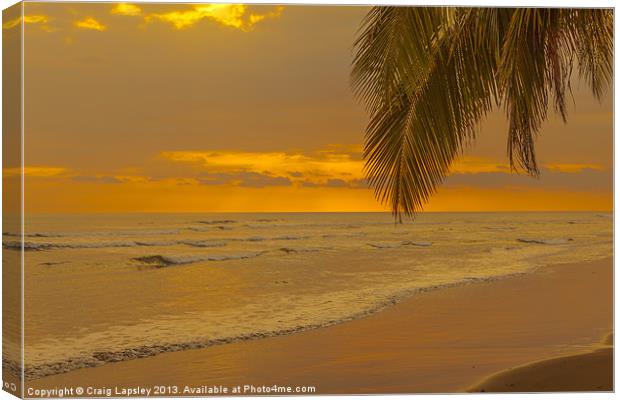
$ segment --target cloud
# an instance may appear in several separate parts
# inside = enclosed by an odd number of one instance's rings
[[[119,3],[114,7],[112,8],[111,13],[112,14],[127,16],[140,16],[142,13],[142,9],[138,6],[134,4],[124,3]]]
[[[546,164],[542,166],[549,170],[553,171],[562,172],[577,173],[586,170],[596,170],[600,171],[605,170],[604,166],[600,164]]]
[[[140,175],[118,175],[111,173],[101,173],[89,174],[83,171],[78,171],[62,167],[38,166],[34,167],[25,167],[23,171],[24,177],[39,178],[48,178],[65,179],[85,183],[103,183],[107,184],[116,183],[130,183],[137,184],[146,183],[154,181],[151,177]],[[3,178],[19,178],[22,174],[22,169],[19,167],[3,168]],[[173,178],[176,179],[186,179],[184,178]]]
[[[201,4],[199,5],[194,5],[192,9],[181,11],[173,11],[165,13],[155,13],[145,16],[145,21],[150,22],[156,20],[170,23],[177,29],[184,29],[192,26],[203,19],[208,19],[219,23],[223,25],[236,28],[245,31],[250,31],[255,24],[267,18],[275,18],[280,16],[284,7],[278,6],[272,11],[264,14],[250,13],[247,5],[239,4]]]
[[[369,187],[365,179],[355,179],[347,181],[342,179],[328,179],[324,181],[301,181],[301,186],[305,187],[314,188],[322,187],[333,188],[350,188],[354,189],[361,188],[368,189]]]
[[[48,16],[44,15],[26,15],[23,17],[23,23],[36,24],[40,24],[45,25],[49,20]],[[17,26],[22,22],[22,18],[21,16],[17,18],[6,22],[2,24],[3,29],[9,29],[13,28]]]
[[[87,18],[75,22],[75,26],[82,29],[86,29],[100,31],[104,31],[108,28],[107,27],[95,19],[91,17],[87,17]]]
[[[307,153],[299,152],[249,152],[227,151],[206,151],[202,152],[190,151],[166,152],[160,155],[163,159],[180,164],[185,164],[193,170],[204,173],[229,173],[250,172],[275,176],[287,177],[290,181],[296,183],[311,182],[318,185],[326,185],[329,179],[345,181],[349,186],[355,181],[363,178],[363,161],[360,154],[336,148]],[[338,181],[334,181],[330,185],[336,185]]]
[[[325,184],[325,186],[330,187],[347,187],[348,185],[348,183],[341,179],[328,179]]]
[[[463,157],[455,161],[451,167],[451,173],[455,174],[462,173],[498,172],[511,172],[510,166],[507,162],[503,162],[483,157],[467,157]],[[604,166],[600,164],[586,163],[579,164],[577,163],[548,163],[542,165],[542,168],[552,171],[575,173],[588,169],[597,170],[605,170]]]
[[[65,168],[59,167],[48,167],[43,166],[39,167],[24,167],[23,172],[24,176],[35,177],[52,177],[61,175],[66,173],[69,171]],[[12,168],[3,168],[3,177],[19,177],[22,173],[22,169],[19,167]]]
[[[123,183],[123,181],[115,177],[111,176],[75,176],[71,178],[73,179],[73,180],[78,182],[95,183],[101,183],[112,184]]]
[[[301,184],[303,187],[307,187],[311,188],[320,187],[321,185],[317,183],[309,181],[302,181]]]
[[[244,31],[251,31],[257,23],[272,18],[277,18],[283,14],[284,6],[271,6],[267,12],[262,12],[267,6],[262,6],[239,4],[195,4],[188,9],[157,13],[147,13],[139,5],[131,3],[117,3],[109,10],[110,14],[123,16],[142,17],[145,22],[159,21],[172,24],[177,29],[186,29],[205,19],[213,21],[225,26],[232,27]],[[42,30],[49,32],[57,30],[47,25],[50,18],[46,15],[27,15],[3,23],[3,29],[11,29],[19,26],[22,22],[30,24],[38,24]],[[100,31],[104,31],[109,28],[94,17],[90,16],[74,22],[74,26],[79,28]]]
[[[444,186],[451,187],[501,188],[516,187],[536,187],[546,189],[567,189],[581,191],[611,191],[613,182],[612,178],[611,171],[585,168],[575,172],[571,172],[542,168],[540,178],[536,179],[527,175],[505,172],[458,173],[448,176],[444,182]]]
[[[456,160],[452,165],[450,169],[451,173],[469,173],[492,172],[506,172],[510,171],[510,167],[508,163],[494,160],[482,157],[472,157],[468,156]]]
[[[200,183],[206,185],[220,185],[231,184],[235,186],[259,188],[270,186],[290,186],[291,182],[289,178],[278,176],[270,176],[270,175],[253,172],[241,172],[239,173],[225,173],[205,174],[203,178],[198,179]]]

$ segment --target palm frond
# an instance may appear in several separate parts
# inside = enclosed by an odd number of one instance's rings
[[[596,9],[592,10],[575,10],[568,21],[568,27],[573,37],[580,77],[587,82],[596,98],[600,99],[606,89],[611,86],[613,75],[613,28],[614,24],[613,11],[608,9]]]
[[[412,216],[420,210],[444,179],[454,159],[475,138],[477,123],[495,106],[504,105],[509,121],[508,154],[512,168],[520,168],[533,175],[538,173],[534,146],[536,137],[547,116],[550,97],[557,112],[566,120],[566,97],[572,92],[570,87],[573,65],[577,64],[580,77],[588,82],[595,96],[599,98],[613,77],[613,16],[611,10],[472,8],[432,8],[374,7],[364,21],[360,35],[355,44],[356,52],[353,64],[352,83],[356,95],[365,104],[370,116],[365,138],[365,171],[378,199],[391,207],[395,217]]]
[[[446,19],[441,25],[442,35],[435,34],[430,49],[423,49],[433,56],[426,68],[426,74],[417,85],[411,87],[410,80],[400,75],[395,77],[389,95],[379,92],[375,93],[374,102],[371,107],[371,120],[367,129],[365,145],[366,174],[379,200],[384,203],[389,203],[395,215],[399,218],[403,214],[410,216],[420,209],[444,179],[453,160],[474,134],[474,128],[479,119],[490,110],[497,95],[492,73],[497,63],[497,40],[487,37],[478,37],[475,32],[483,30],[478,24],[492,22],[492,17],[481,21],[470,9],[462,9],[463,16],[457,16],[458,23],[451,22],[440,9],[419,9],[416,13],[431,12]],[[378,60],[373,58],[369,65],[361,65],[369,59],[356,58],[358,70],[383,69],[386,59]],[[489,57],[470,56],[483,53]]]
[[[505,106],[509,121],[508,144],[508,153],[511,165],[520,167],[532,174],[538,174],[538,169],[536,163],[534,143],[536,135],[543,121],[547,118],[548,92],[546,43],[548,28],[551,18],[547,14],[550,10],[541,11],[537,9],[522,8],[513,10],[504,41],[501,58],[497,74],[498,84],[504,90]]]
[[[432,50],[432,41],[442,20],[438,9],[399,7],[374,7],[364,20],[360,36],[355,44],[356,50],[352,73],[352,85],[357,95],[367,106],[371,112],[397,97],[400,85],[406,81],[409,87],[415,87],[426,78],[433,61]]]

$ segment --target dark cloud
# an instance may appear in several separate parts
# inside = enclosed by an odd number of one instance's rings
[[[613,178],[610,170],[604,170],[584,169],[578,172],[566,172],[554,171],[547,169],[542,169],[539,178],[534,178],[524,174],[497,172],[465,173],[454,174],[447,177],[444,183],[445,186],[467,186],[483,188],[498,188],[516,186],[548,188],[556,188],[583,191],[606,191],[611,187]]]
[[[79,182],[96,183],[100,183],[115,184],[122,183],[123,181],[115,177],[111,176],[76,176],[71,178],[74,179],[72,180]]]
[[[204,174],[197,180],[204,185],[213,185],[236,184],[243,187],[250,187],[259,188],[269,186],[290,186],[291,182],[288,177],[274,176],[253,172],[238,172],[234,173],[214,173]]]
[[[300,184],[305,187],[329,187],[336,188],[340,187],[345,188],[343,187],[352,188],[368,188],[366,181],[362,179],[356,179],[351,181],[347,181],[340,179],[329,179],[324,182],[320,182],[304,181]]]
[[[330,179],[326,182],[325,186],[330,187],[345,187],[349,186],[348,183],[341,179]]]

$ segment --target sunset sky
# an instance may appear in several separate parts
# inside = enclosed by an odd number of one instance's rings
[[[25,78],[26,212],[231,211],[384,211],[363,180],[361,151],[367,116],[350,91],[349,76],[355,34],[367,9],[363,7],[203,5],[191,4],[25,3]],[[453,172],[426,209],[434,211],[561,210],[610,210],[612,206],[612,101],[609,93],[600,105],[583,86],[575,83],[567,125],[554,115],[545,125],[537,142],[538,160],[542,168],[540,180],[510,173],[506,155],[507,128],[503,111],[499,109],[482,124],[479,139],[453,168]],[[3,30],[18,29],[19,20],[3,21]],[[20,171],[8,169],[4,173],[18,177]]]

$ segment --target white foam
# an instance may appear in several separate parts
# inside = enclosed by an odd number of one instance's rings
[[[571,238],[556,238],[548,239],[528,238],[517,238],[516,240],[523,243],[539,244],[546,245],[556,245],[567,244],[573,241],[573,239]]]

